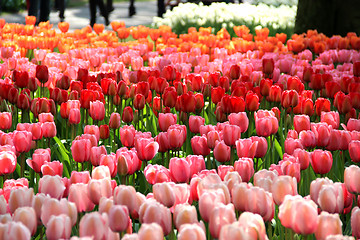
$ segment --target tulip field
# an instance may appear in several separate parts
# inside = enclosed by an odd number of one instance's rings
[[[189,28],[187,33],[178,35],[167,26],[149,28],[144,26],[126,27],[123,22],[113,21],[109,31],[101,24],[70,31],[67,21],[54,26],[47,21],[35,26],[36,18],[26,16],[26,24],[10,23],[0,20],[0,239],[128,239],[230,240],[234,239],[259,240],[304,239],[360,239],[360,118],[360,37],[353,32],[344,36],[327,36],[314,30],[288,36],[282,32],[270,37],[268,28],[257,28],[254,35],[245,25],[232,27],[237,37],[231,37],[226,28],[214,33],[212,28]]]

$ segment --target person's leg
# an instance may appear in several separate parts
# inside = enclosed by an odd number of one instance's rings
[[[157,0],[158,12],[158,17],[162,17],[162,16],[165,12],[165,5],[164,0]]]
[[[90,16],[90,25],[93,26],[96,22],[96,0],[89,0]]]
[[[39,22],[45,22],[49,20],[50,8],[50,1],[48,0],[41,0],[40,3],[40,11]]]
[[[37,19],[38,17],[39,4],[38,0],[29,0],[28,15],[31,16],[35,16]]]
[[[63,22],[65,18],[64,14],[65,10],[65,0],[58,0],[59,16],[61,22]]]
[[[113,11],[114,11],[113,0],[107,0],[107,9],[109,13]]]
[[[135,0],[130,0],[129,13],[129,17],[131,17],[136,14],[136,10],[134,4]]]
[[[99,7],[101,15],[104,17],[105,21],[105,25],[108,26],[109,24],[108,13],[107,8],[106,8],[103,0],[97,0],[97,4]]]

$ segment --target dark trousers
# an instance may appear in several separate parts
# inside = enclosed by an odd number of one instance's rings
[[[92,26],[95,22],[96,24],[96,9],[98,5],[100,12],[103,17],[107,19],[108,17],[108,12],[103,1],[104,0],[89,0],[90,14],[90,23]]]
[[[65,0],[55,0],[55,6],[56,8],[59,12],[59,17],[62,21],[64,19],[65,5]]]
[[[162,16],[165,12],[166,11],[165,6],[164,0],[157,0],[158,14],[157,13],[158,17],[162,17]]]
[[[30,0],[29,3],[28,15],[30,16],[34,16],[36,17],[38,21],[36,22],[45,22],[49,20],[50,8],[50,1],[48,0]],[[40,13],[38,17],[38,15],[39,9],[40,7]]]

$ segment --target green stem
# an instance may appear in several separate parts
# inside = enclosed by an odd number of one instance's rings
[[[21,172],[21,177],[24,177],[25,165],[25,153],[20,153],[20,157],[19,155],[20,160]]]
[[[229,147],[231,148],[230,159],[230,165],[233,166],[234,166],[234,162],[235,148],[233,146]]]

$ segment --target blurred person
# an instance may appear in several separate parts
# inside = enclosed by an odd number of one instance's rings
[[[35,16],[37,20],[37,24],[40,22],[45,22],[49,20],[50,8],[50,1],[48,0],[29,0],[28,3],[28,15],[31,16]]]
[[[55,0],[55,8],[58,12],[59,10],[59,16],[60,22],[63,22],[65,18],[64,14],[66,5],[65,0]]]
[[[108,12],[107,8],[106,8],[103,0],[89,0],[90,14],[90,24],[92,28],[96,22],[96,14],[97,10],[96,9],[98,5],[101,15],[104,17],[105,21],[105,25],[108,26],[109,24]]]
[[[136,14],[136,10],[134,5],[135,1],[136,0],[130,0],[129,13],[129,17],[131,17]]]

